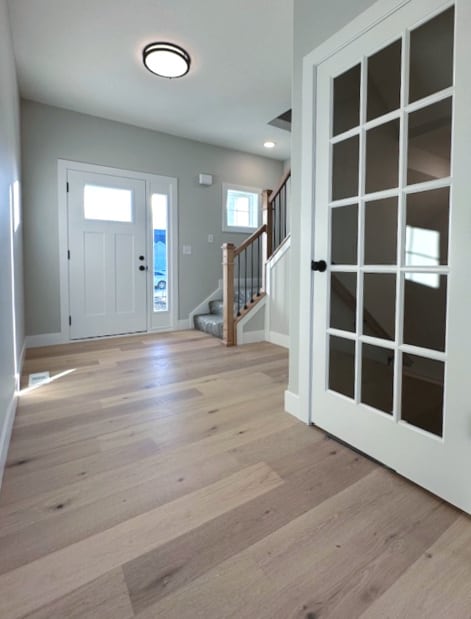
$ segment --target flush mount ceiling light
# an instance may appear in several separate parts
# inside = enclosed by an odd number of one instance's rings
[[[155,42],[146,46],[143,51],[143,62],[146,68],[151,72],[161,77],[170,78],[176,78],[184,76],[189,70],[191,62],[189,54],[182,48],[172,43],[160,42]]]
[[[264,142],[264,147],[268,149],[271,149],[275,147],[275,142],[271,141],[268,141]]]

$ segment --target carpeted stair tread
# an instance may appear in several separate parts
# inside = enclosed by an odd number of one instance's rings
[[[195,328],[206,333],[210,334],[214,336],[222,339],[223,333],[223,315],[210,313],[208,314],[196,315],[194,318],[194,324]]]
[[[195,329],[202,331],[222,339],[223,335],[223,311],[224,305],[222,299],[217,299],[209,302],[209,313],[194,316],[194,325]],[[239,308],[236,297],[234,307],[234,314],[236,314],[239,309],[243,309],[245,305],[249,303],[251,299],[255,299],[259,288],[255,288],[241,289],[239,292]]]

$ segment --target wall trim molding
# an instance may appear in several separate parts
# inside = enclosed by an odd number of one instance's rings
[[[285,411],[306,424],[309,425],[309,420],[302,414],[301,407],[301,403],[300,396],[288,390],[285,390],[284,395],[284,405]]]
[[[266,338],[268,341],[276,345],[281,346],[287,349],[291,348],[290,347],[290,339],[289,335],[284,334],[271,331],[269,331]]]
[[[8,407],[3,425],[0,431],[0,490],[1,487],[7,459],[8,449],[10,442],[15,416],[17,405],[18,397],[16,393],[14,393]]]
[[[27,349],[60,344],[67,343],[70,341],[65,338],[62,333],[45,333],[43,334],[31,335],[27,335],[25,339],[25,346]]]
[[[266,341],[265,336],[265,330],[259,330],[257,331],[250,331],[242,333],[241,340],[240,342],[238,338],[237,345],[241,345],[259,342]]]
[[[178,330],[186,330],[193,329],[193,322],[188,319],[179,319],[176,328]]]

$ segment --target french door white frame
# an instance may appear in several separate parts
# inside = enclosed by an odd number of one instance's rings
[[[70,304],[69,299],[69,274],[67,254],[68,242],[67,193],[66,185],[67,181],[67,172],[71,170],[129,178],[135,180],[144,180],[146,188],[146,211],[147,263],[149,267],[147,287],[147,332],[153,332],[161,330],[173,330],[178,328],[178,208],[177,179],[172,177],[149,174],[68,160],[58,159],[58,196],[59,218],[59,252],[60,274],[60,304],[61,326],[60,341],[53,343],[67,342],[71,341],[69,327]],[[152,269],[153,255],[151,196],[155,190],[164,186],[168,187],[169,203],[169,228],[172,232],[169,236],[169,262],[172,266],[169,299],[170,317],[169,326],[164,329],[157,329],[152,327],[153,304],[153,274]]]
[[[326,255],[317,255],[314,240],[314,225],[316,221],[316,169],[324,169],[315,158],[315,145],[319,142],[316,124],[318,67],[324,62],[402,8],[414,3],[426,9],[432,17],[455,3],[457,12],[455,42],[455,73],[462,77],[467,74],[471,46],[466,34],[471,28],[471,7],[462,0],[436,0],[429,6],[425,0],[381,0],[305,58],[303,65],[303,84],[302,115],[303,129],[302,158],[302,188],[300,252],[301,256],[300,283],[300,332],[305,334],[300,342],[299,355],[299,398],[298,417],[308,424],[317,418],[315,395],[312,382],[314,367],[313,335],[314,313],[313,299],[316,285],[325,274],[311,273],[310,260],[326,259]],[[471,247],[471,210],[463,207],[468,201],[471,131],[469,112],[471,105],[471,83],[467,78],[455,82],[452,178],[455,203],[462,206],[453,210],[453,240],[450,250],[450,260],[455,294],[448,297],[449,312],[455,322],[447,335],[447,348],[448,354],[445,385],[446,398],[455,415],[453,424],[448,426],[448,442],[457,452],[448,451],[449,463],[448,477],[442,475],[435,462],[429,462],[430,474],[425,463],[423,469],[442,485],[449,482],[450,471],[455,470],[458,482],[441,495],[471,513],[471,498],[469,492],[464,493],[468,474],[471,407],[467,405],[469,354],[471,343],[471,333],[468,327],[470,307],[468,254],[462,255],[459,251]],[[413,452],[408,459],[415,465]],[[420,484],[433,488],[434,484],[427,483]],[[413,479],[414,475],[405,475]],[[457,290],[463,291],[459,296]]]
[[[304,57],[302,79],[302,113],[301,202],[300,217],[302,224],[300,234],[300,313],[299,317],[300,331],[304,336],[299,340],[298,359],[298,399],[295,413],[298,418],[308,424],[312,423],[312,359],[313,309],[314,274],[311,269],[311,260],[325,259],[325,256],[317,256],[314,241],[314,226],[316,214],[315,194],[316,182],[316,166],[315,147],[317,134],[316,121],[317,81],[317,67],[413,0],[379,0],[326,41]],[[456,62],[464,51],[456,47]],[[443,0],[443,7],[451,6],[452,2]],[[288,392],[287,397],[293,396]],[[323,277],[323,273],[316,276]]]

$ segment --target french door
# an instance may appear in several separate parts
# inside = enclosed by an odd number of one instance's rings
[[[313,329],[312,422],[449,501],[471,513],[471,401],[469,383],[471,281],[469,275],[471,261],[470,140],[471,79],[469,74],[471,9],[468,1],[410,0],[317,65],[315,163],[315,222],[314,243],[318,269],[314,276]]]
[[[147,313],[146,194],[145,181],[110,175],[83,171],[68,170],[68,217],[70,337],[76,339],[147,331]]]

